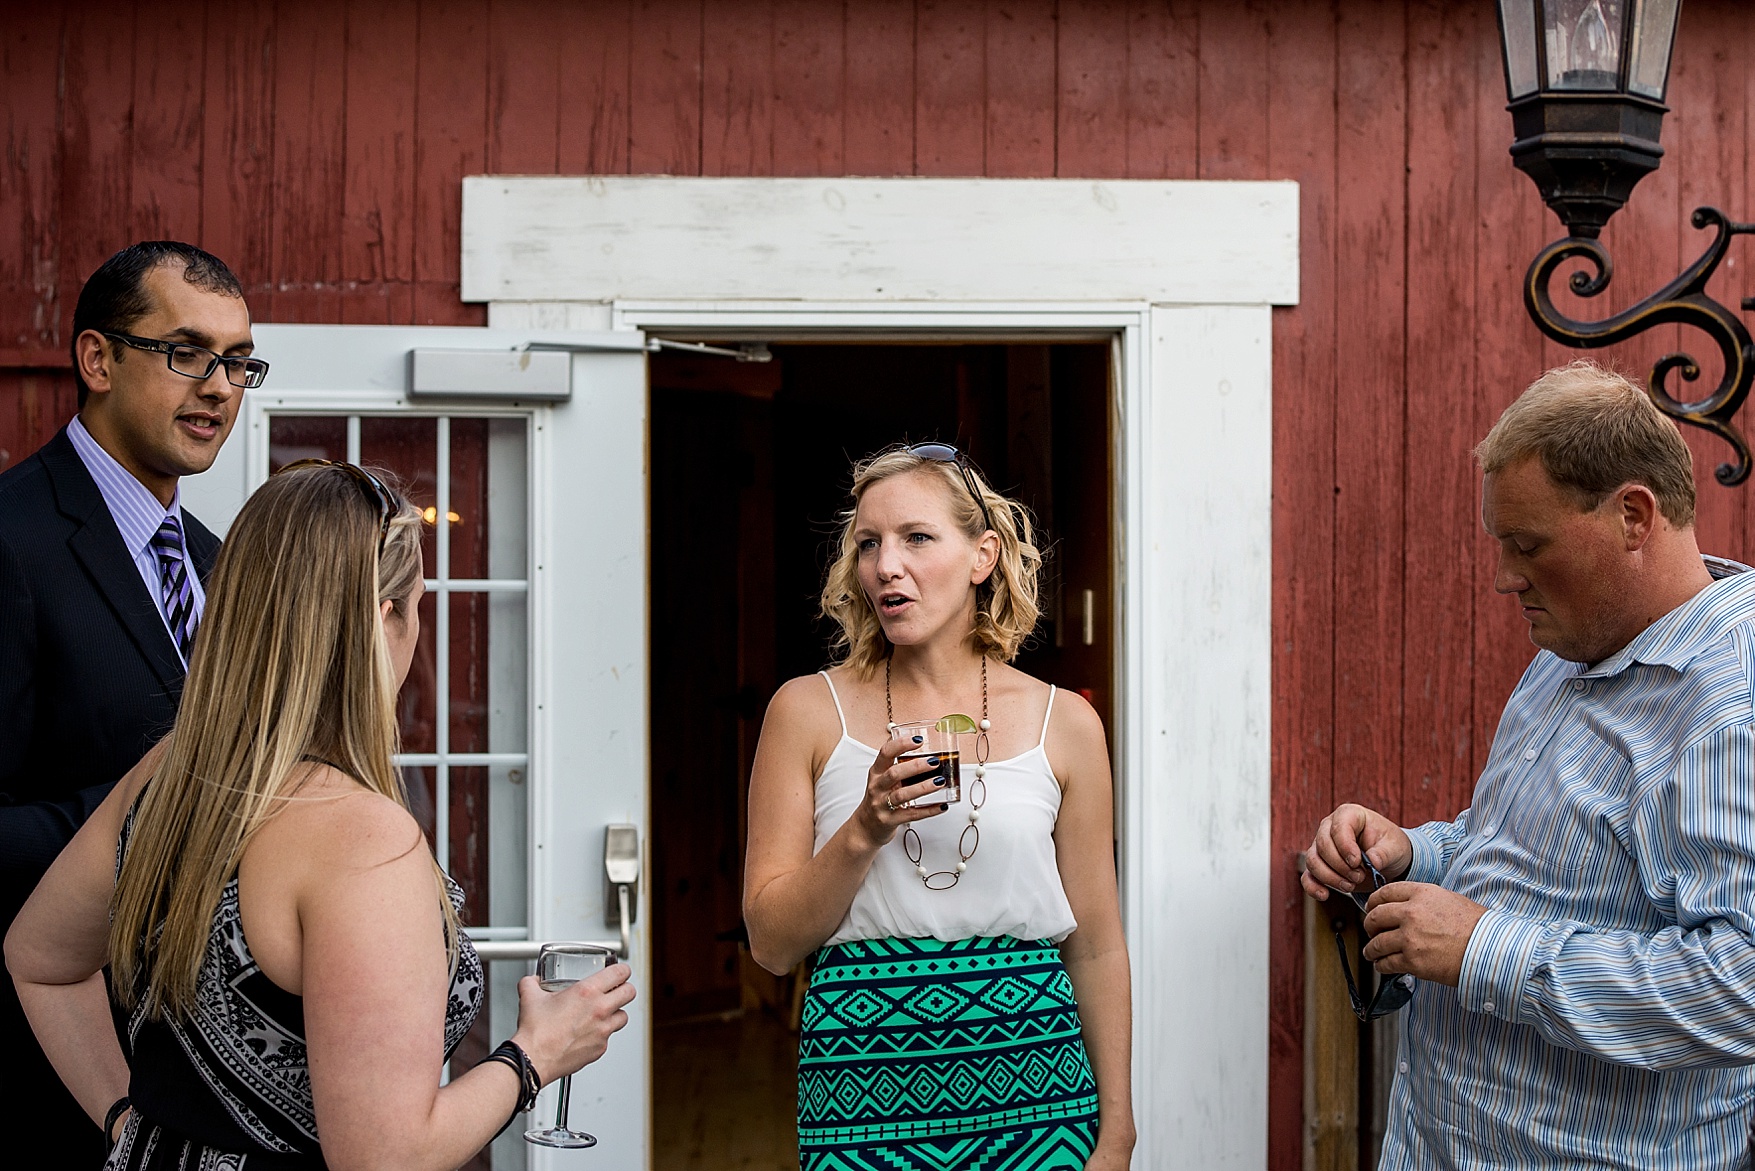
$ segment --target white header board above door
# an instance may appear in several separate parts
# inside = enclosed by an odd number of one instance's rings
[[[1298,186],[1292,181],[1239,182],[1039,179],[805,179],[775,178],[476,176],[463,180],[462,296],[465,301],[616,301],[673,298],[683,283],[694,300],[970,301],[1081,300],[1219,304],[1294,304],[1298,297]]]

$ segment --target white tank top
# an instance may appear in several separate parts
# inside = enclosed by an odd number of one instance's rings
[[[879,851],[842,922],[826,943],[889,938],[934,938],[944,941],[1008,935],[1027,940],[1046,938],[1058,943],[1077,927],[1060,879],[1052,837],[1062,796],[1043,747],[1055,693],[1052,687],[1038,745],[1017,757],[986,763],[986,800],[979,819],[980,843],[959,882],[949,890],[926,890],[906,852],[901,831]],[[826,672],[822,672],[841,720],[842,735],[815,784],[814,854],[847,822],[865,793],[869,771],[878,751],[850,736],[838,695]],[[958,838],[968,825],[970,764],[963,764],[964,799],[939,816],[913,823],[921,842],[923,863],[929,871],[953,869],[958,859]]]

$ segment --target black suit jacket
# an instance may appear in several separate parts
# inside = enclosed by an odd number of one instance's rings
[[[63,430],[36,453],[0,475],[0,932],[5,930],[48,866],[102,799],[174,720],[184,672],[173,641],[95,483]],[[0,1100],[0,1125],[16,1110],[30,1111],[30,1117],[11,1119],[36,1131],[50,1124],[56,1103],[23,1101],[38,1098],[41,1057],[23,1022],[9,977],[0,986]],[[219,539],[185,511],[185,544],[200,576],[206,578],[218,553]],[[62,1090],[56,1104],[71,1103]],[[22,1048],[32,1060],[17,1061]]]
[[[33,455],[0,476],[0,905],[10,904],[7,921],[38,878],[112,786],[173,723],[184,672],[176,647],[92,477],[63,430]],[[185,542],[199,574],[204,581],[218,552],[218,538],[185,512]]]

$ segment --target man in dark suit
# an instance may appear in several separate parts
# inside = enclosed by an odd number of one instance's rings
[[[72,349],[80,403],[78,416],[39,450],[0,476],[0,935],[50,864],[115,783],[171,725],[205,596],[201,585],[218,553],[219,539],[180,507],[178,479],[208,469],[233,425],[244,386],[256,385],[266,368],[254,359],[248,312],[236,276],[218,259],[185,243],[155,242],[131,246],[112,257],[87,281],[74,311]],[[30,1136],[53,1136],[58,1165],[99,1164],[70,1154],[100,1150],[98,1130],[56,1077],[24,1019],[9,976],[0,988],[0,1144],[26,1150]]]

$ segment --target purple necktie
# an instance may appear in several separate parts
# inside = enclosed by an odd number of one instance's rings
[[[188,577],[184,553],[183,535],[177,517],[168,514],[150,542],[159,562],[163,606],[167,624],[185,664],[188,662],[195,627],[194,596]]]

